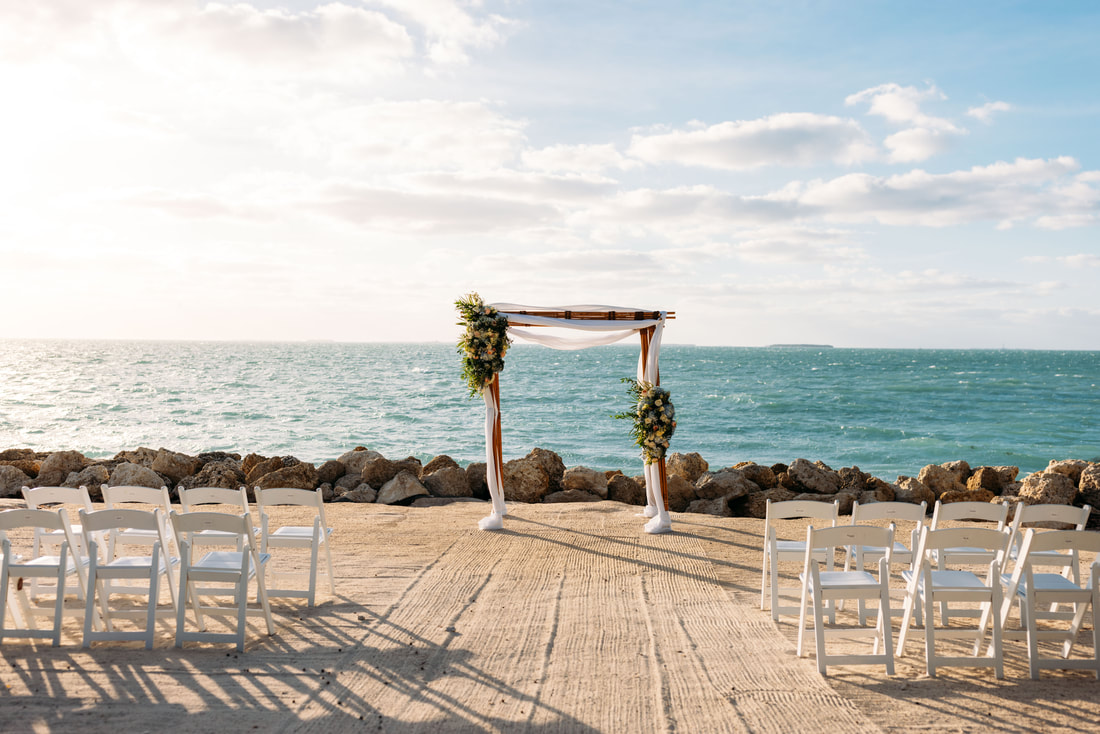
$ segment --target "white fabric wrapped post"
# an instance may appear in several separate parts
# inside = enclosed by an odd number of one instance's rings
[[[617,342],[635,333],[642,336],[642,349],[637,372],[637,380],[659,385],[659,348],[665,320],[670,316],[669,312],[594,305],[555,307],[532,307],[513,304],[496,303],[490,305],[508,319],[508,332],[511,336],[561,350],[575,350]],[[486,478],[492,502],[492,513],[478,522],[482,530],[501,530],[507,510],[504,499],[500,426],[499,374],[483,393],[486,404]],[[671,520],[663,498],[660,465],[645,464],[647,506],[642,514],[652,519],[644,525],[647,533],[663,533],[671,531]],[[553,327],[597,333],[579,337],[535,332],[529,329],[515,328],[522,327]]]

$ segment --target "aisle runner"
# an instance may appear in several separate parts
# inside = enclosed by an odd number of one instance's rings
[[[430,731],[720,731],[787,732],[812,728],[850,732],[878,730],[817,676],[812,660],[798,660],[764,613],[735,603],[718,582],[700,540],[686,533],[648,537],[630,513],[576,512],[555,517],[542,512],[534,519],[510,516],[506,532],[466,532],[413,580],[402,596],[370,626],[356,659],[341,667],[340,695],[366,705],[363,722],[328,716],[310,722],[317,731],[346,727],[398,731],[414,727]],[[321,709],[339,710],[340,705],[321,693]]]

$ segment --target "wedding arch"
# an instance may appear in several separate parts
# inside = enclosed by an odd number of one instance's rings
[[[614,343],[635,334],[639,334],[641,346],[636,378],[639,383],[660,384],[659,361],[660,344],[666,320],[674,318],[674,312],[593,305],[537,307],[495,302],[486,306],[507,320],[507,336],[562,350],[576,350]],[[503,462],[499,378],[497,370],[486,382],[481,393],[487,406],[485,426],[487,482],[492,501],[491,514],[478,522],[481,530],[495,530],[503,528],[503,518],[507,513],[503,489]],[[647,533],[663,533],[672,530],[667,501],[667,472],[663,455],[655,461],[645,463],[645,474],[647,502],[643,515],[651,519],[644,525]],[[561,329],[584,333],[583,335],[561,334]]]

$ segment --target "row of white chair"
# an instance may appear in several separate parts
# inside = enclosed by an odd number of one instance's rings
[[[1006,525],[1007,506],[983,503],[936,504],[930,528],[924,525],[924,507],[902,503],[878,503],[853,507],[852,525],[837,526],[837,503],[784,502],[768,504],[761,588],[761,609],[770,597],[773,619],[784,613],[799,613],[799,652],[801,656],[808,612],[813,609],[819,668],[824,674],[827,664],[884,663],[892,674],[890,568],[895,561],[904,562],[904,608],[896,655],[903,656],[907,637],[919,631],[925,636],[928,673],[943,665],[991,666],[998,677],[1003,677],[1002,633],[1014,602],[1020,602],[1022,630],[1016,636],[1027,636],[1033,678],[1040,667],[1087,667],[1100,675],[1100,646],[1094,638],[1094,661],[1042,660],[1036,645],[1037,618],[1069,620],[1069,629],[1038,631],[1040,637],[1056,637],[1064,642],[1063,658],[1067,658],[1080,629],[1090,595],[1096,596],[1100,565],[1094,564],[1087,582],[1080,582],[1079,550],[1100,551],[1100,533],[1083,532],[1091,509],[1056,505],[1020,505],[1011,527]],[[826,633],[866,633],[875,635],[874,651],[869,656],[828,656],[824,644]],[[789,517],[829,521],[829,528],[808,528],[806,540],[779,540],[773,521]],[[975,641],[971,657],[937,655],[935,636],[944,637],[971,637]],[[833,623],[844,599],[855,599],[859,606],[857,627],[825,629],[824,614]],[[800,586],[790,589],[779,588],[778,562],[797,559],[801,566]],[[907,521],[914,525],[907,545],[895,538],[896,523],[887,528],[860,525],[871,520]],[[1076,527],[1057,536],[1047,532],[1037,535],[1025,525],[1048,521]],[[997,529],[974,527],[943,528],[946,522],[963,519],[992,521]],[[977,628],[949,628],[950,617],[980,617]],[[875,629],[866,628],[867,600],[877,599],[879,611]],[[798,590],[802,602],[797,606],[780,605],[780,591]],[[978,657],[986,629],[991,626],[993,639],[986,657]],[[834,571],[836,549],[847,550],[844,571]],[[988,568],[984,580],[971,570],[951,567],[983,565]],[[1058,612],[1057,599],[1073,605],[1073,612]],[[1060,573],[1034,573],[1034,567],[1054,567]],[[933,604],[940,606],[940,626],[934,625]],[[864,566],[878,560],[877,578]],[[1001,573],[1012,559],[1016,564],[1013,574]],[[1049,608],[1032,607],[1032,602],[1048,604]],[[951,606],[960,602],[969,602],[965,608]],[[925,626],[915,631],[912,624]]]
[[[59,644],[62,615],[82,613],[64,608],[64,598],[69,589],[84,600],[84,645],[98,639],[143,639],[151,647],[155,615],[168,613],[177,615],[177,646],[190,639],[236,642],[243,649],[244,618],[249,581],[256,580],[259,607],[255,612],[265,614],[269,633],[273,630],[267,599],[269,595],[301,597],[314,605],[321,547],[325,550],[330,591],[336,593],[329,535],[320,491],[280,488],[255,491],[262,525],[254,529],[245,489],[200,488],[180,491],[182,512],[173,511],[166,488],[104,487],[106,510],[92,511],[86,488],[23,488],[29,509],[0,512],[0,537],[3,541],[0,604],[0,637],[46,637]],[[277,576],[309,576],[308,588],[265,588],[270,547],[304,548],[311,552],[308,573],[281,572]],[[111,609],[108,600],[112,593],[147,594],[146,631],[119,633],[113,630],[113,618],[135,615]],[[239,619],[236,635],[211,636],[205,630],[204,613],[219,614],[226,608],[200,604],[201,595],[224,595],[230,585]],[[274,505],[308,506],[317,510],[312,526],[275,526],[266,509]],[[18,528],[33,529],[32,558],[26,562],[14,553],[6,532]],[[53,611],[31,603],[38,591],[38,579],[55,578]],[[77,504],[81,522],[71,523],[64,508],[53,510],[38,509],[46,503]],[[160,577],[167,577],[171,598],[171,609],[157,609]],[[33,616],[54,616],[54,629],[46,634],[35,629]],[[201,632],[191,634],[185,630],[185,608],[192,606]],[[240,514],[200,512],[196,509],[211,503],[229,505]],[[230,545],[233,551],[211,551],[197,559],[193,553],[197,545]],[[120,555],[120,548],[138,545],[151,546],[151,555]],[[152,507],[152,511],[121,508],[130,502]],[[8,583],[14,572],[18,581],[15,594]],[[30,599],[23,587],[24,576],[31,582]],[[178,595],[173,571],[178,565],[180,574]],[[146,586],[133,586],[133,579],[148,579]],[[5,607],[10,610],[14,625],[8,627]],[[57,546],[57,555],[46,555],[49,546]],[[216,582],[222,585],[207,588],[198,582]],[[75,577],[75,588],[66,584]]]

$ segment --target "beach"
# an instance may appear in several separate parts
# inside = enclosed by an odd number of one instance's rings
[[[921,643],[911,644],[891,677],[879,666],[836,666],[820,677],[812,655],[799,660],[794,653],[797,620],[783,616],[777,626],[758,604],[763,520],[674,513],[672,534],[653,536],[643,533],[637,507],[607,501],[567,505],[512,504],[502,532],[478,532],[476,523],[488,510],[483,502],[462,502],[434,508],[338,503],[326,507],[335,555],[337,594],[322,593],[312,610],[299,600],[273,600],[277,634],[269,637],[250,619],[245,653],[226,645],[188,644],[182,651],[173,647],[172,626],[161,620],[155,649],[147,652],[136,643],[101,643],[82,651],[77,620],[67,620],[61,647],[12,639],[0,644],[0,732],[211,730],[439,732],[803,731],[1082,731],[1094,728],[1100,683],[1082,671],[1046,671],[1038,682],[1028,679],[1026,646],[1006,641],[1006,678],[997,681],[990,670],[947,668],[931,679],[925,675]],[[302,520],[301,509],[272,508],[276,522]]]

